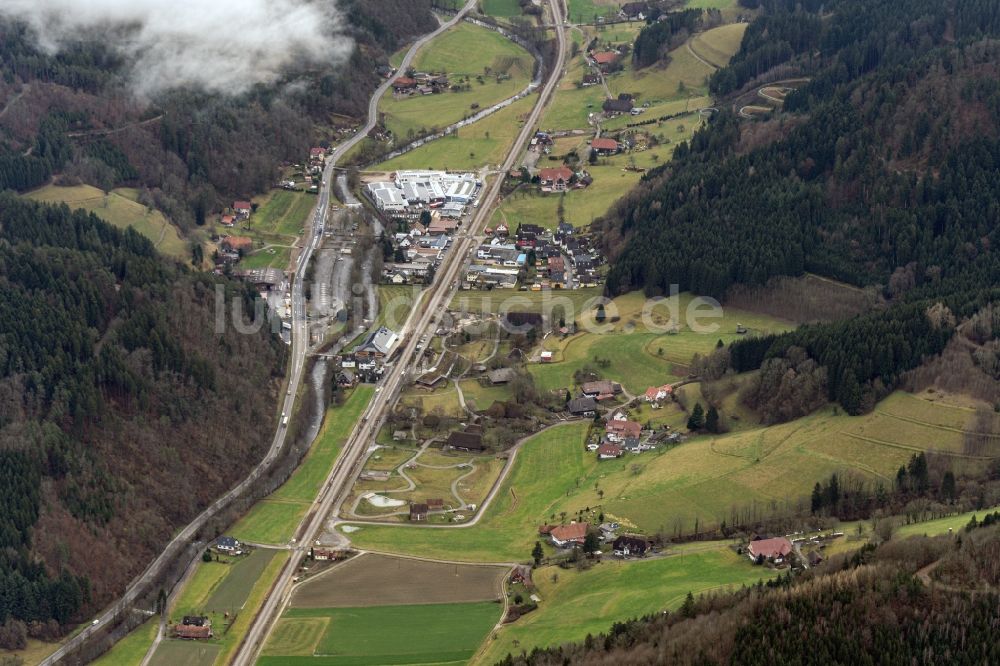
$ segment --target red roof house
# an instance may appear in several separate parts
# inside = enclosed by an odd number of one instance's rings
[[[320,157],[324,156],[326,151],[321,147],[312,147],[310,150],[310,157]]]
[[[620,445],[608,442],[605,442],[600,445],[597,450],[598,459],[609,459],[622,457],[622,449]]]
[[[540,184],[544,186],[550,186],[556,189],[565,189],[568,185],[574,174],[572,170],[565,166],[550,168],[544,168],[539,171]]]
[[[560,547],[567,547],[576,544],[582,544],[586,536],[588,528],[588,523],[583,522],[581,523],[572,523],[568,525],[557,526],[551,529],[549,533],[550,538],[555,546]]]
[[[665,385],[658,387],[651,387],[646,390],[644,397],[647,402],[655,402],[664,399],[672,394],[673,388],[671,385]]]
[[[761,555],[766,560],[780,560],[789,554],[792,550],[792,544],[787,538],[783,537],[774,538],[751,541],[748,548],[748,554],[752,560],[757,560]]]
[[[591,147],[599,153],[613,154],[619,151],[619,145],[617,141],[613,139],[600,137],[602,138],[596,138],[591,141]]]
[[[173,628],[174,634],[177,638],[193,640],[198,639],[207,639],[213,636],[210,624],[200,625],[177,624]]]
[[[618,59],[618,53],[611,51],[605,51],[603,52],[599,52],[592,54],[591,59],[597,64],[603,66],[609,65],[615,63]]]
[[[631,421],[624,421],[611,419],[606,425],[606,432],[609,438],[615,441],[621,441],[627,438],[634,437],[636,438],[640,436],[642,427],[640,423]]]
[[[231,252],[250,251],[253,246],[253,239],[248,237],[236,236],[228,236],[222,239],[222,243],[223,248]]]
[[[396,90],[406,90],[415,88],[417,84],[415,80],[409,77],[404,76],[400,76],[393,82],[392,87]]]

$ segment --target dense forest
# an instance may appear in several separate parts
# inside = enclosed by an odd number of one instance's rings
[[[997,253],[1000,206],[1000,41],[1000,14],[992,3],[967,0],[952,3],[843,0],[821,3],[761,2],[764,14],[748,28],[738,55],[711,79],[716,93],[733,93],[733,103],[765,82],[794,75],[811,79],[789,94],[783,108],[764,121],[747,121],[726,108],[675,153],[673,161],[652,171],[596,225],[613,260],[607,287],[612,294],[643,287],[649,295],[666,292],[669,285],[721,298],[735,285],[763,285],[776,276],[796,276],[810,272],[861,286],[877,285],[891,304],[886,312],[835,324],[809,327],[788,335],[744,342],[731,351],[735,370],[750,370],[794,347],[803,349],[825,369],[827,394],[854,414],[868,409],[907,372],[944,349],[955,327],[1000,296],[990,289],[1000,275]]]
[[[0,189],[26,190],[41,185],[56,173],[107,189],[124,183],[142,188],[142,202],[161,208],[182,230],[204,222],[206,214],[233,200],[262,191],[274,184],[278,163],[300,159],[321,137],[316,128],[343,124],[344,117],[364,114],[371,91],[378,85],[377,66],[411,37],[431,30],[438,24],[431,13],[432,0],[346,0],[340,4],[356,46],[347,63],[287,73],[287,79],[274,86],[260,86],[243,95],[233,96],[177,89],[154,98],[149,105],[137,102],[122,81],[123,61],[102,42],[81,42],[52,56],[40,51],[26,25],[0,18],[0,100],[22,95],[0,119]],[[101,139],[100,131],[115,129]]]
[[[19,622],[25,630],[2,634],[54,637],[71,621],[118,596],[125,583],[141,571],[171,533],[241,477],[263,452],[269,440],[278,383],[283,371],[285,348],[266,325],[259,334],[241,335],[232,328],[215,331],[217,293],[248,303],[252,294],[241,284],[185,270],[160,259],[149,241],[130,229],[121,231],[87,213],[32,203],[8,193],[0,197],[0,429],[0,624]]]
[[[956,538],[889,540],[877,547],[867,546],[853,555],[840,555],[793,578],[783,575],[739,592],[688,597],[678,610],[613,624],[605,635],[589,636],[582,642],[505,658],[501,666],[529,666],[629,664],[637,666],[657,664],[801,664],[987,664],[1000,662],[1000,642],[996,641],[998,596],[996,587],[1000,573],[995,555],[1000,547],[1000,528],[972,526]]]

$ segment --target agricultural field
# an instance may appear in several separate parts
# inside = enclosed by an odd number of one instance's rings
[[[536,99],[529,95],[488,116],[449,135],[433,141],[378,165],[372,169],[386,171],[405,169],[418,169],[473,170],[483,166],[501,163],[507,151],[524,124],[524,118],[530,111]],[[452,96],[452,93],[445,93],[436,97]]]
[[[212,666],[218,659],[220,652],[219,644],[195,641],[164,640],[158,646],[149,662],[150,666]]]
[[[528,52],[494,31],[467,23],[461,23],[436,39],[418,54],[413,66],[417,71],[446,72],[452,85],[468,80],[472,88],[468,91],[412,96],[399,98],[384,97],[379,108],[385,115],[385,125],[402,142],[420,131],[444,127],[474,113],[473,104],[483,109],[510,97],[524,89],[531,79],[533,68],[533,58]],[[496,74],[506,74],[510,77],[497,82]]]
[[[647,349],[655,334],[639,333],[597,335],[586,333],[580,333],[561,340],[556,336],[550,336],[543,344],[543,348],[555,351],[553,362],[532,364],[528,368],[538,390],[543,392],[562,391],[572,387],[574,373],[586,366],[593,367],[605,377],[621,384],[625,390],[635,395],[645,391],[647,387],[678,381],[686,374],[686,367],[647,353]]]
[[[159,626],[159,617],[153,617],[132,631],[124,638],[116,643],[111,650],[92,662],[92,666],[139,666],[153,642]]]
[[[374,393],[374,386],[360,384],[340,407],[332,406],[328,410],[320,432],[306,456],[289,479],[267,498],[257,503],[231,530],[231,534],[241,540],[255,543],[280,544],[288,542],[333,465],[343,444]]]
[[[536,538],[534,528],[543,522],[578,518],[595,521],[598,511],[642,532],[689,532],[696,526],[712,527],[724,520],[732,522],[732,512],[755,504],[762,510],[770,504],[794,506],[806,500],[814,484],[837,472],[891,485],[895,470],[916,453],[930,448],[962,461],[962,431],[951,426],[962,412],[970,423],[975,410],[939,404],[910,394],[896,393],[880,403],[872,414],[850,418],[832,407],[790,423],[714,436],[698,436],[678,446],[602,463],[582,447],[589,424],[579,423],[551,428],[529,440],[519,452],[513,470],[478,526],[459,530],[409,530],[403,538],[396,528],[362,527],[349,536],[359,546],[385,551],[476,561],[525,558]],[[915,411],[922,415],[905,430],[893,427]]]
[[[410,604],[417,600],[422,604],[464,603],[497,600],[500,595],[500,583],[508,567],[455,565],[441,562],[432,562],[366,553],[338,565],[296,587],[290,602],[292,608],[321,608],[354,607],[369,605],[399,605]]]
[[[508,18],[518,16],[522,14],[518,0],[484,0],[482,4],[482,9],[485,14],[499,18]]]
[[[288,556],[287,552],[268,549],[255,549],[249,556],[234,559],[226,558],[221,561],[199,562],[195,573],[185,584],[178,597],[171,606],[168,617],[172,623],[184,615],[207,615],[212,621],[214,638],[209,641],[191,642],[174,639],[164,639],[154,653],[151,663],[166,666],[175,664],[200,666],[226,662],[249,626],[254,614]]]
[[[501,607],[497,602],[507,567],[485,567],[426,562],[369,554],[365,554],[336,566],[296,587],[289,605],[265,645],[260,663],[326,666],[373,664],[445,664],[466,662],[474,653],[491,627],[500,619]]]
[[[538,609],[499,629],[496,640],[487,639],[485,650],[473,663],[484,665],[496,663],[507,655],[584,639],[588,634],[595,635],[609,630],[612,623],[679,607],[688,592],[695,594],[739,588],[772,577],[773,571],[755,566],[745,557],[739,556],[722,541],[696,545],[705,548],[642,561],[605,560],[585,571],[548,566],[536,569],[532,578],[541,599]]]
[[[190,252],[187,244],[181,237],[178,229],[158,210],[151,210],[137,201],[138,195],[137,190],[126,188],[117,188],[106,194],[98,188],[88,185],[66,186],[48,185],[25,195],[28,199],[48,203],[66,203],[71,209],[81,208],[95,214],[103,220],[119,228],[131,227],[150,240],[161,253],[182,261],[190,261]]]
[[[281,190],[272,190],[257,201],[259,206],[256,212],[251,216],[251,229],[265,233],[283,235],[294,237],[299,236],[306,224],[309,215],[317,202],[317,197],[311,194]]]
[[[426,604],[416,608],[412,605],[325,609],[289,609],[279,621],[258,662],[262,666],[362,666],[376,666],[394,664],[458,664],[467,662],[473,655],[487,633],[500,618],[501,608],[495,601],[458,604]]]

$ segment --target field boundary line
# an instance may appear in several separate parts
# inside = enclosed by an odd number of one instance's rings
[[[522,563],[514,562],[481,562],[441,559],[415,555],[389,552],[369,549],[364,549],[363,553],[393,558],[404,559],[433,563],[453,565],[464,565],[495,568],[505,568],[510,569]]]
[[[1000,439],[1000,434],[996,433],[990,433],[967,430],[950,426],[923,421],[917,419],[896,414],[878,409],[875,413],[906,422],[926,427],[932,429],[936,429],[954,432],[964,435],[982,436],[985,437]]]
[[[862,441],[910,451],[917,453],[925,453],[932,449],[922,449],[922,448],[878,439],[847,432],[842,430],[840,434]],[[977,456],[973,455],[947,451],[938,449],[934,449],[935,453],[951,457],[973,460],[992,460],[996,457],[988,456]]]

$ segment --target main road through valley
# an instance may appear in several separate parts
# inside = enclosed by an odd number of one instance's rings
[[[231,663],[241,666],[249,666],[255,660],[271,628],[287,601],[295,575],[315,538],[322,530],[328,514],[339,509],[362,454],[374,437],[408,377],[408,368],[414,362],[416,349],[424,332],[435,330],[451,298],[461,269],[482,237],[482,232],[500,191],[503,175],[510,170],[532,134],[562,75],[566,51],[562,0],[549,0],[557,39],[556,60],[551,66],[536,103],[511,147],[498,175],[485,187],[475,214],[465,230],[457,235],[440,268],[433,284],[413,311],[400,334],[403,346],[397,361],[386,374],[378,390],[350,436],[313,505],[297,531],[299,547],[293,550]],[[392,83],[387,80],[376,92],[369,105],[369,119],[367,125],[332,152],[325,173],[324,195],[328,201],[335,163],[376,125],[379,99]],[[470,0],[455,16],[436,31],[418,40],[407,53],[399,69],[406,70],[419,47],[459,20],[476,4],[476,0]],[[301,300],[301,278],[303,269],[322,235],[322,224],[328,209],[321,205],[317,210],[317,228],[300,260],[296,283]],[[296,337],[304,337],[304,319],[299,319],[300,300],[296,300]]]

